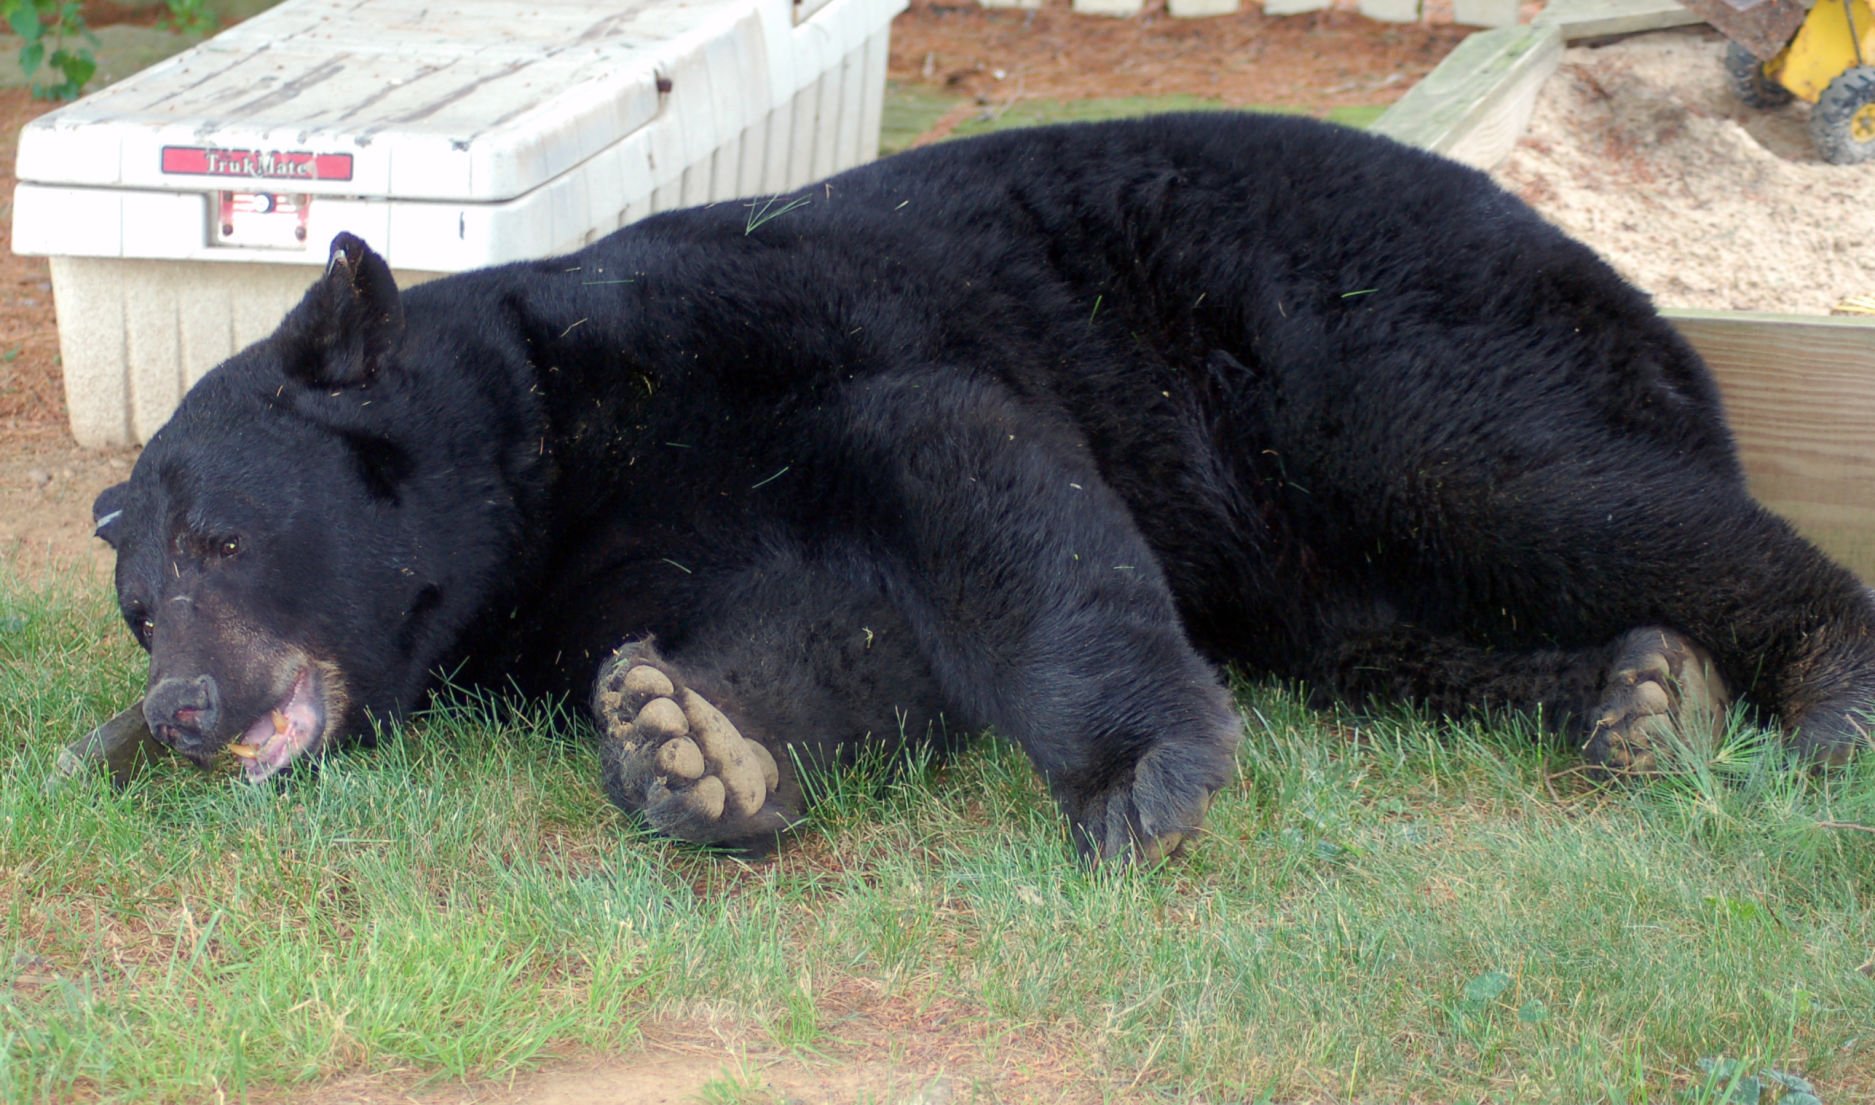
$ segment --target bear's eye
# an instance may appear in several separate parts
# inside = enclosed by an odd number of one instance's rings
[[[215,541],[214,548],[216,555],[224,559],[236,556],[241,550],[239,537],[227,536]]]
[[[152,639],[155,627],[154,618],[140,606],[132,609],[128,614],[127,618],[139,643],[147,647]]]

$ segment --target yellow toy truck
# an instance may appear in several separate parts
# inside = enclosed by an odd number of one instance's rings
[[[1875,12],[1870,0],[1815,0],[1810,5],[1795,0],[1683,0],[1682,4],[1729,38],[1725,66],[1732,88],[1742,102],[1756,108],[1776,107],[1795,98],[1811,102],[1810,129],[1815,148],[1827,163],[1852,164],[1875,158]]]

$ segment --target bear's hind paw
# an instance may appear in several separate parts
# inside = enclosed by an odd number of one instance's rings
[[[1622,639],[1590,721],[1583,752],[1592,763],[1614,772],[1641,773],[1671,767],[1673,750],[1698,750],[1712,745],[1723,732],[1732,695],[1704,649],[1677,632],[1659,627],[1633,630]]]
[[[779,766],[766,746],[744,737],[722,712],[694,690],[677,685],[665,671],[646,663],[617,665],[600,679],[595,706],[603,731],[602,753],[608,791],[622,807],[640,813],[656,831],[675,838],[700,843],[758,843],[787,829],[795,820],[773,801],[780,784]]]

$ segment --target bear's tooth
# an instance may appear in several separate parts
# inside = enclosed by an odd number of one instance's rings
[[[239,758],[251,760],[257,758],[258,752],[253,746],[237,742],[228,744],[227,748],[230,753]]]
[[[274,731],[276,736],[283,733],[287,730],[289,724],[286,715],[280,710],[276,709],[272,711],[272,722],[274,727]]]

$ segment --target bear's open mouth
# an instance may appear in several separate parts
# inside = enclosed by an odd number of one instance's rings
[[[323,692],[323,681],[316,667],[310,665],[302,669],[283,698],[245,730],[240,739],[227,745],[228,751],[242,761],[242,769],[249,782],[259,782],[271,777],[301,755],[318,750],[324,741],[327,718]]]

